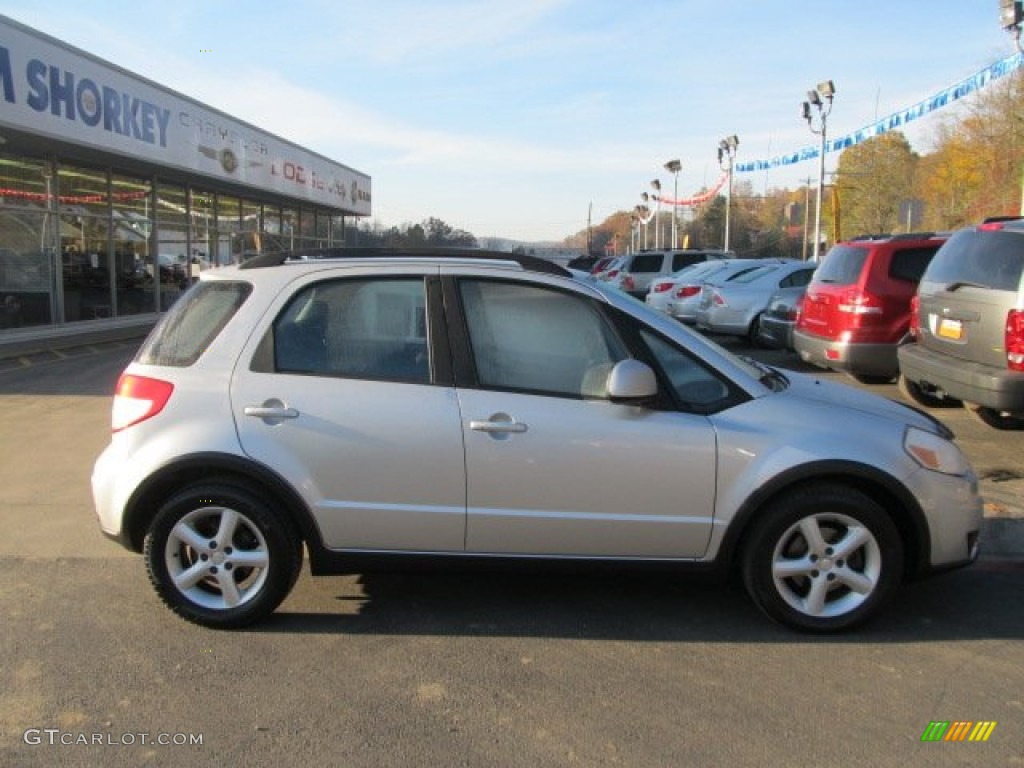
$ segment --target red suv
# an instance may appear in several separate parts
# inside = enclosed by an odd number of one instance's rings
[[[949,238],[947,234],[918,233],[898,235],[865,237],[838,243],[826,254],[809,285],[794,331],[794,347],[804,361],[822,367],[846,372],[866,383],[881,383],[894,379],[899,373],[897,350],[900,345],[909,342],[910,304],[925,269],[938,249]]]

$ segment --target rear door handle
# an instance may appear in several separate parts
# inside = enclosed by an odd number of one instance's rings
[[[262,405],[246,405],[243,410],[244,415],[262,419],[267,423],[272,425],[281,423],[283,420],[296,418],[300,415],[297,409],[286,406],[286,404],[275,398],[266,400]]]

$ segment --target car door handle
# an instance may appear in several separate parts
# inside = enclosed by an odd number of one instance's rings
[[[497,414],[489,420],[470,420],[470,427],[471,430],[501,435],[513,433],[515,434],[524,433],[529,429],[525,423],[519,422],[504,414]]]
[[[280,401],[276,400],[268,400],[263,404],[258,406],[254,405],[245,406],[243,410],[244,415],[266,420],[271,423],[278,423],[282,420],[287,419],[293,419],[299,417],[299,411],[286,405]]]

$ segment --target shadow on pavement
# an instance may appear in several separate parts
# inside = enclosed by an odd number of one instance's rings
[[[1018,639],[1024,636],[1024,614],[1008,608],[1024,599],[1024,564],[982,561],[969,568],[901,587],[891,605],[863,627],[844,634],[819,636],[794,632],[773,623],[759,612],[740,586],[663,574],[577,574],[553,578],[537,574],[397,573],[301,580],[293,597],[265,623],[252,629],[260,633],[284,633],[577,638],[640,642],[777,642],[878,644],[975,639]]]

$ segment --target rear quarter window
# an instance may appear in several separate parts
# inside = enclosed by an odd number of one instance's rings
[[[179,298],[154,329],[145,342],[136,357],[136,361],[143,364],[176,367],[187,367],[195,363],[247,299],[253,289],[249,283],[234,281],[205,281],[199,283]]]
[[[1024,271],[1024,234],[1011,232],[972,230],[958,231],[938,252],[925,272],[927,280],[948,285],[959,282],[968,283],[1006,291],[1016,291],[1021,288],[1021,278]]]
[[[662,268],[663,256],[660,252],[655,254],[642,254],[635,256],[627,271],[633,273],[660,272]]]
[[[938,245],[931,248],[912,248],[897,250],[892,254],[889,271],[889,276],[894,279],[914,283],[918,283],[938,249]]]

